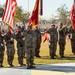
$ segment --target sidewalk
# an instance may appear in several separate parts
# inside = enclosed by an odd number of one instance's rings
[[[0,68],[0,75],[68,75],[66,74],[71,75],[75,75],[75,63],[65,63],[61,64],[56,64],[42,65],[36,65],[36,69],[33,69],[29,70],[25,68],[27,67],[20,67],[6,68]]]

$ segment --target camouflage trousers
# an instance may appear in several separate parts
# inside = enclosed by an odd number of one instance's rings
[[[24,47],[18,47],[17,53],[18,55],[18,62],[21,66],[23,63],[23,59],[25,55],[25,52]]]
[[[4,50],[5,48],[4,47],[0,47],[0,63],[2,64],[3,63],[4,55]]]
[[[71,45],[72,53],[75,53],[75,40],[71,40]]]
[[[34,59],[35,49],[33,48],[26,48],[26,61],[27,65],[32,65],[34,61]]]
[[[14,50],[14,45],[13,44],[9,46],[7,46],[7,60],[9,65],[11,65],[13,61],[14,57],[15,49]]]
[[[40,50],[40,45],[37,45],[35,49],[35,56],[39,56]]]
[[[51,58],[54,58],[54,56],[56,53],[57,46],[57,42],[52,43],[54,42],[50,43],[49,47],[50,51],[50,54]]]
[[[65,44],[65,42],[61,42],[63,43],[59,43],[59,53],[61,57],[64,56]]]

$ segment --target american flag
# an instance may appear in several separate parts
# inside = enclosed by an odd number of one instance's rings
[[[17,3],[16,0],[6,0],[6,3],[4,11],[2,18],[2,20],[6,23],[12,28],[13,28],[14,20],[14,15],[15,17]]]

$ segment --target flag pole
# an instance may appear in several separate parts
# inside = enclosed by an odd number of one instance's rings
[[[43,15],[43,0],[40,0],[40,15]]]
[[[28,13],[29,11],[29,0],[28,1]]]
[[[75,0],[74,1],[74,14],[75,12]]]

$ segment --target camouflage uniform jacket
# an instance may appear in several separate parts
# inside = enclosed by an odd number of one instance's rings
[[[34,31],[30,32],[26,31],[25,36],[26,40],[25,38],[25,47],[28,48],[35,48],[36,46],[36,37],[33,32]]]
[[[57,42],[58,41],[58,37],[57,28],[52,29],[51,27],[50,29],[46,32],[50,34],[50,40],[48,41],[53,42]]]
[[[4,47],[4,41],[3,43],[4,37],[1,33],[0,35],[0,48]]]
[[[59,42],[60,40],[65,41],[66,40],[67,30],[66,26],[65,28],[60,28],[58,29],[59,37]]]
[[[71,26],[68,30],[68,31],[70,34],[70,38],[71,40],[75,40],[75,31]]]
[[[14,34],[10,33],[12,34],[8,34],[8,32],[5,36],[5,40],[6,44],[7,47],[11,47],[12,44],[14,44]]]
[[[37,44],[41,44],[41,34],[39,30],[38,30],[34,31],[34,32],[37,39],[36,40]]]
[[[16,36],[17,43],[17,47],[24,47],[25,39],[23,35],[23,32],[19,33],[17,33]]]

